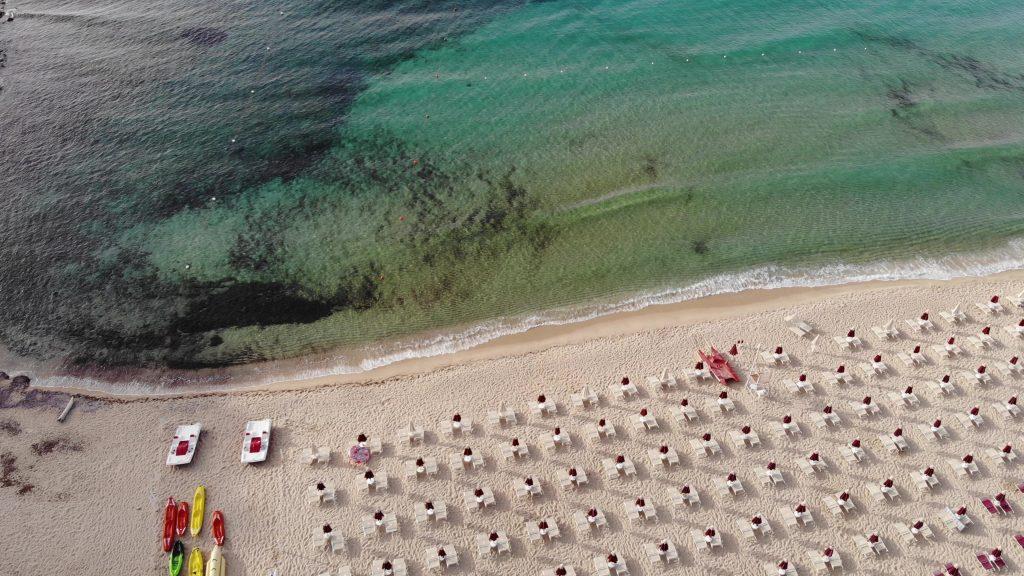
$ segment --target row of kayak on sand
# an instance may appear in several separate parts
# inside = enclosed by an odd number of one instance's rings
[[[162,539],[163,552],[170,552],[169,567],[169,576],[180,576],[184,562],[184,545],[180,539],[188,529],[194,538],[200,535],[204,522],[206,495],[205,487],[199,486],[195,491],[191,511],[187,500],[176,503],[173,497],[168,498],[165,510]],[[213,549],[205,563],[205,575],[203,554],[198,547],[194,547],[188,559],[188,576],[222,576],[226,576],[226,568],[222,552],[225,536],[224,517],[220,509],[213,512],[211,530],[215,544]]]
[[[188,560],[188,576],[226,576],[226,568],[221,545],[215,545],[206,563],[201,551],[198,547],[193,548]],[[184,561],[184,545],[180,540],[176,540],[173,545],[169,562],[169,575],[174,576],[180,576]]]

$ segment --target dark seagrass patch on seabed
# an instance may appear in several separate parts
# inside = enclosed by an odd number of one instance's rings
[[[224,41],[228,35],[226,31],[220,29],[208,27],[197,27],[187,29],[181,33],[180,37],[187,40],[194,45],[203,46],[214,46]]]

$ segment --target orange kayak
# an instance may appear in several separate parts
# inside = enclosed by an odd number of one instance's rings
[[[223,514],[219,509],[213,512],[212,523],[212,531],[214,539],[217,545],[222,546],[225,538],[225,531]]]
[[[176,524],[176,533],[179,538],[184,535],[188,527],[189,521],[189,505],[187,501],[178,502]]]
[[[166,504],[163,531],[163,538],[162,543],[164,552],[170,552],[173,546],[177,512],[176,505],[173,497],[169,497]]]

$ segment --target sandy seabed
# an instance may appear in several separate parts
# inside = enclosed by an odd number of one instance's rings
[[[538,574],[563,562],[581,574],[595,573],[593,557],[615,551],[633,574],[765,574],[765,564],[787,559],[802,575],[815,573],[807,551],[834,547],[849,574],[930,574],[947,562],[958,564],[965,575],[983,573],[975,555],[1001,547],[1010,574],[1022,573],[1024,550],[1013,538],[1024,531],[1021,464],[1000,464],[987,453],[1008,443],[1024,450],[1024,417],[1006,418],[993,406],[1021,394],[1021,381],[996,369],[1022,350],[1022,341],[1003,329],[1024,316],[1007,298],[1024,290],[1024,274],[1012,273],[990,278],[801,290],[783,298],[764,292],[730,300],[651,310],[603,322],[537,338],[519,337],[514,345],[394,374],[366,375],[363,382],[325,380],[316,387],[153,399],[82,397],[64,424],[55,421],[66,395],[6,384],[0,415],[0,573],[13,576],[47,574],[166,574],[168,560],[159,543],[165,499],[190,499],[197,484],[207,487],[207,511],[223,510],[229,535],[224,549],[229,575],[313,575],[349,566],[354,574],[370,574],[373,558],[405,559],[411,575],[427,574],[426,555],[441,546],[457,551],[463,574]],[[687,381],[697,347],[713,343],[724,350],[743,340],[734,364],[745,378],[760,348],[783,346],[793,364],[759,369],[767,395],[762,398],[738,384],[729,388],[737,409],[724,415],[714,406],[722,385]],[[388,492],[367,496],[358,486],[364,470],[348,464],[346,454],[359,432],[383,440],[384,453],[373,457],[369,467],[391,479]],[[238,462],[243,428],[248,419],[273,418],[272,448],[267,462],[249,467]],[[201,421],[204,430],[194,463],[178,469],[163,464],[175,425]],[[361,521],[378,509],[398,516],[397,534],[362,537]],[[512,542],[509,555],[477,557],[476,534],[505,532]],[[554,517],[562,537],[551,544],[530,543],[525,522]],[[934,533],[933,542],[906,544],[893,524],[922,518]],[[681,561],[669,567],[649,563],[644,546],[665,539],[677,547]],[[447,502],[449,522],[417,525],[414,507],[426,500]],[[436,479],[406,479],[404,463],[421,456],[435,456],[441,467]],[[601,461],[620,454],[630,457],[638,469],[635,479],[607,479]],[[491,487],[498,503],[482,513],[467,509],[462,492],[479,486]],[[816,522],[813,528],[788,528],[780,509],[805,501]],[[630,523],[623,503],[641,497],[656,507],[657,521]],[[596,531],[578,528],[572,515],[593,506],[607,513],[608,528]],[[325,522],[345,538],[345,551],[339,555],[313,548]],[[452,469],[449,459],[467,446],[486,459],[484,469],[470,472]],[[711,552],[695,548],[690,532],[711,526],[722,536],[723,546]],[[697,455],[689,442],[707,432],[720,442],[724,454],[708,460]],[[737,526],[762,513],[775,535],[749,541]],[[312,504],[306,489],[319,480],[338,487],[337,504]],[[560,488],[556,473],[572,466],[587,473],[590,485],[576,490]],[[889,454],[877,437],[902,426],[910,448],[904,454]],[[966,506],[973,525],[958,533],[943,522],[943,508]],[[648,451],[664,444],[678,451],[682,464],[670,470],[649,460]],[[701,495],[700,508],[675,507],[669,493],[687,483]],[[426,428],[426,442],[413,448],[398,441],[396,430],[413,422]],[[815,344],[790,332],[784,319],[792,314],[812,324],[820,336]],[[644,380],[666,369],[680,377],[680,388],[656,393]],[[316,444],[335,452],[328,466],[300,463],[300,451]],[[823,498],[847,490],[857,510],[849,514],[831,514]],[[556,425],[572,438],[572,448],[549,453],[540,446]],[[980,501],[1004,491],[1017,514],[990,515]],[[749,424],[763,442],[757,449],[735,446],[728,433]],[[617,439],[593,442],[586,429],[601,417],[616,425]],[[514,437],[529,446],[529,457],[507,463],[498,446]],[[490,425],[487,414],[504,401],[516,411],[518,425]],[[445,433],[454,412],[475,423],[473,435],[454,439]],[[940,486],[924,494],[911,479],[916,470],[934,466]],[[878,533],[888,553],[861,555],[854,537]],[[869,380],[857,366],[880,353],[891,374]],[[600,395],[599,407],[574,408],[569,396],[587,385]],[[893,478],[899,499],[876,502],[866,487]],[[639,398],[620,400],[611,390],[625,373],[640,387]],[[937,330],[918,334],[903,322],[929,309]],[[949,462],[972,453],[980,471],[972,477],[958,476]],[[818,451],[828,468],[812,476],[802,472],[797,460]],[[539,480],[544,495],[534,499],[516,497],[516,489],[528,475]],[[845,351],[831,339],[855,327],[865,349]],[[951,437],[939,443],[928,438],[918,427],[941,418]],[[863,463],[848,463],[840,449],[858,437],[868,454]],[[716,485],[732,471],[743,484],[745,496],[722,495]],[[656,418],[659,430],[636,431],[629,420],[644,407]],[[672,410],[684,397],[697,409],[699,421],[680,424]],[[965,354],[946,361],[931,348],[955,336]],[[903,336],[893,341],[880,340],[869,329],[895,319]],[[786,483],[766,487],[757,472],[775,460]],[[541,417],[530,411],[540,393],[557,402],[558,415]],[[819,428],[811,418],[829,404],[842,422],[835,428]],[[967,340],[988,324],[997,343],[988,349],[973,348]],[[793,439],[776,434],[776,423],[789,414],[804,433]],[[860,419],[852,406],[869,394],[880,407],[878,415]],[[969,321],[954,327],[937,314],[960,303]],[[896,356],[920,345],[928,363],[910,368]],[[994,316],[974,306],[1001,293],[1007,312]],[[921,405],[909,409],[889,395],[912,385]],[[806,373],[814,393],[795,394],[782,382]],[[826,381],[840,363],[857,377],[846,387]],[[197,545],[208,555],[213,541],[206,527],[198,539],[185,535],[186,552]],[[964,427],[957,416],[978,405],[984,424]],[[929,384],[951,373],[957,391],[945,396]],[[967,378],[982,364],[994,380],[983,388]]]

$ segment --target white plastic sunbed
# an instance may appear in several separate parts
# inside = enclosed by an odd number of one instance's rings
[[[190,425],[182,425],[177,427],[169,449],[166,461],[167,465],[172,466],[185,465],[191,463],[196,450],[201,431],[201,423],[197,423]]]
[[[258,420],[250,421],[246,423],[241,450],[241,463],[253,463],[262,462],[266,460],[269,450],[271,427],[271,419]]]
[[[1009,300],[1016,306],[1020,308],[1024,308],[1024,291],[1022,291],[1015,296],[1009,297]]]
[[[940,311],[939,314],[943,319],[952,324],[958,324],[967,320],[967,316],[962,311],[959,304],[947,311]]]

